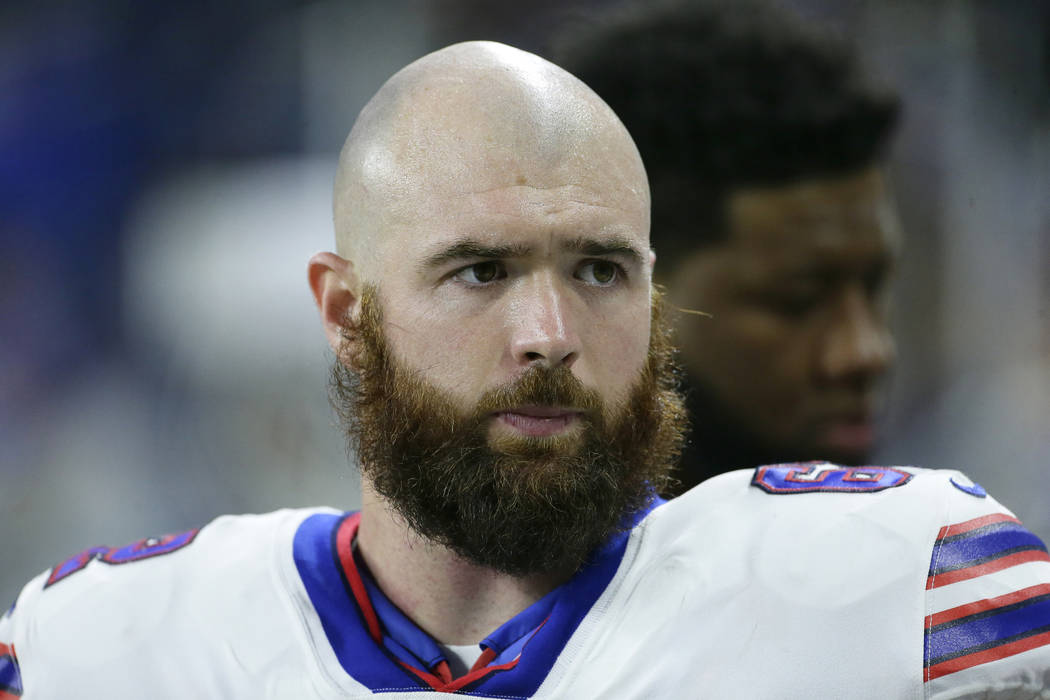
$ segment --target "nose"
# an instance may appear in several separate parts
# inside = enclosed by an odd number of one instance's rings
[[[824,379],[830,382],[850,381],[866,384],[876,379],[887,371],[895,360],[896,351],[895,343],[879,304],[859,285],[854,289],[849,289],[845,291],[828,330],[824,336],[819,353],[819,370]]]
[[[521,294],[512,301],[514,307],[508,316],[511,324],[510,354],[515,365],[521,367],[537,364],[545,364],[551,367],[562,365],[570,368],[579,357],[580,342],[572,316],[571,303],[553,275],[539,274],[525,284]]]

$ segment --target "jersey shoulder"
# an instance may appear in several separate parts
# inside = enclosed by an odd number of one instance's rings
[[[291,536],[298,522],[323,509],[280,510],[264,515],[222,516],[200,528],[143,539],[123,546],[93,546],[64,560],[30,581],[0,620],[0,699],[5,687],[38,691],[53,685],[69,689],[71,680],[61,675],[76,672],[85,682],[95,670],[118,664],[137,664],[144,674],[160,677],[171,649],[178,649],[186,669],[193,667],[195,660],[184,658],[186,649],[198,649],[202,657],[209,654],[210,638],[220,645],[230,641],[230,629],[251,630],[258,619],[276,619],[282,596],[274,569],[279,551],[291,548]],[[258,616],[263,608],[272,614],[268,618]]]
[[[277,538],[285,523],[304,519],[315,512],[325,512],[325,509],[284,509],[265,514],[229,515],[220,516],[203,527],[141,539],[119,546],[91,546],[58,563],[35,580],[41,602],[52,592],[69,591],[66,595],[100,595],[103,590],[123,597],[129,593],[122,588],[134,589],[145,584],[153,586],[182,586],[187,580],[213,577],[228,578],[231,571],[240,571],[247,575],[250,569],[269,560],[264,554],[280,544]]]
[[[934,470],[908,466],[844,466],[823,462],[769,465],[726,473],[713,478],[659,509],[660,516],[675,522],[675,529],[704,529],[708,531],[718,523],[742,547],[748,539],[778,539],[777,533],[789,531],[791,540],[820,551],[835,552],[837,544],[848,549],[850,539],[907,541],[923,558],[922,572],[931,576],[931,587],[948,584],[964,574],[948,574],[949,557],[965,548],[982,557],[997,555],[995,547],[1002,544],[1004,556],[1013,556],[1006,563],[1050,560],[1043,543],[1023,526],[1013,513],[966,475],[956,470]],[[975,541],[995,531],[998,537],[981,539],[982,547],[974,548]]]
[[[849,467],[818,462],[766,466],[715,477],[665,507],[664,517],[675,522],[663,539],[677,539],[679,552],[692,547],[691,556],[711,558],[711,552],[720,552],[723,572],[735,565],[748,572],[747,581],[760,583],[778,597],[788,590],[811,610],[841,602],[844,596],[872,592],[870,607],[882,616],[900,616],[908,621],[896,637],[900,645],[914,648],[923,665],[921,681],[926,697],[1013,697],[1050,688],[1050,555],[1045,544],[1006,507],[960,471],[909,467]]]
[[[931,524],[945,519],[947,514],[1010,512],[979,485],[957,470],[929,469],[912,466],[845,466],[823,461],[767,465],[724,473],[702,483],[683,496],[683,500],[708,503],[729,500],[746,500],[754,505],[748,512],[754,517],[761,513],[778,513],[782,510],[800,509],[822,519],[838,511],[853,512],[859,507],[876,512],[884,508],[894,519],[913,509],[928,518]]]

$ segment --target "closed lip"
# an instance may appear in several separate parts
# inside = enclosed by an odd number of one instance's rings
[[[583,413],[579,410],[574,408],[551,406],[529,405],[510,408],[496,412],[496,415],[507,414],[515,414],[535,418],[556,418],[574,416]]]
[[[500,423],[521,434],[536,438],[551,437],[561,434],[579,424],[580,411],[564,407],[548,406],[521,406],[496,413],[494,417]]]
[[[830,446],[852,452],[863,452],[872,448],[876,438],[875,422],[869,414],[847,414],[828,418],[824,423],[824,427],[822,431],[824,440]]]

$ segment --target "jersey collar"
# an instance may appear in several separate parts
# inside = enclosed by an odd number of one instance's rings
[[[612,579],[624,555],[631,530],[618,533],[600,547],[571,579],[499,627],[481,643],[482,651],[477,663],[466,675],[452,679],[440,647],[384,596],[360,562],[355,560],[352,543],[361,517],[359,512],[340,514],[314,514],[298,527],[292,546],[296,568],[342,670],[374,692],[425,690],[531,696],[544,680],[569,639]],[[662,501],[655,499],[631,520],[631,529]]]

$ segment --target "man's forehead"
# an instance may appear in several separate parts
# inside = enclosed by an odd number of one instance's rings
[[[477,166],[492,169],[550,167],[571,158],[575,151],[596,138],[601,141],[609,130],[612,113],[588,88],[563,70],[534,55],[491,42],[471,42],[431,54],[401,71],[376,95],[372,134],[363,134],[371,155],[386,150],[385,159],[373,159],[377,163],[393,161],[402,172],[433,171],[443,180],[471,174]]]
[[[812,226],[796,228],[784,227],[768,236],[756,237],[750,241],[729,246],[727,250],[738,273],[771,276],[825,276],[844,273],[852,269],[861,270],[872,265],[891,265],[899,255],[898,239],[893,231],[869,223],[851,227],[830,224],[826,229]]]
[[[475,232],[500,217],[528,219],[534,223],[544,216],[559,216],[563,226],[578,208],[622,208],[618,215],[644,219],[647,233],[648,191],[643,165],[627,132],[605,104],[589,89],[565,71],[536,56],[509,47],[473,41],[431,54],[395,75],[362,112],[344,148],[335,190],[335,221],[342,251],[358,257],[389,237],[401,245],[435,228],[439,233]],[[483,212],[489,221],[476,221],[476,212]]]
[[[727,198],[727,219],[728,235],[725,242],[697,250],[696,259],[712,282],[731,286],[776,284],[796,279],[824,279],[873,274],[877,270],[891,270],[899,254],[900,234],[895,211],[879,173],[866,171],[856,176],[807,182],[792,186],[739,190]]]
[[[741,189],[730,194],[727,200],[727,222],[730,244],[745,249],[767,249],[772,255],[779,251],[788,254],[797,250],[807,250],[817,254],[847,247],[894,246],[896,242],[897,224],[895,212],[880,171],[874,168],[857,174],[836,178],[821,178],[775,187]]]
[[[561,253],[576,255],[609,256],[620,256],[640,265],[644,263],[648,250],[638,232],[628,227],[605,227],[588,234],[573,232],[552,233],[548,235],[527,237],[499,232],[486,231],[474,236],[437,237],[431,240],[422,242],[415,254],[422,268],[439,266],[450,260],[481,258],[511,259],[544,256]]]
[[[361,176],[378,187],[395,189],[403,196],[434,194],[444,197],[471,197],[513,187],[528,188],[515,192],[507,192],[509,201],[534,200],[539,207],[550,194],[593,204],[603,203],[612,189],[645,196],[644,171],[628,137],[609,124],[596,124],[582,132],[571,124],[541,123],[499,118],[467,109],[459,109],[444,121],[432,121],[403,126],[393,138],[373,148]],[[572,192],[551,192],[561,188],[574,188]]]

